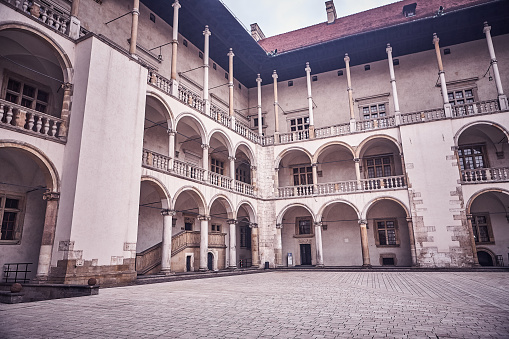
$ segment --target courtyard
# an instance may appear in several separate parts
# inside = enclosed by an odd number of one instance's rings
[[[247,338],[331,338],[335,337],[390,338],[509,338],[509,274],[505,272],[392,272],[273,271],[262,273],[104,289],[96,296],[9,305],[0,303],[0,338]]]

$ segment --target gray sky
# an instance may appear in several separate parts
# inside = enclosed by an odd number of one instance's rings
[[[325,0],[221,0],[240,20],[248,29],[251,23],[257,23],[267,37],[287,32],[326,21]],[[338,17],[341,17],[360,12],[387,4],[397,2],[397,0],[334,0],[335,7]]]

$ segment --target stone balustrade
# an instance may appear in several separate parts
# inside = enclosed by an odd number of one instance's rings
[[[283,187],[278,188],[278,196],[281,197],[293,197],[306,196],[310,196],[314,194],[314,186],[312,185],[303,185],[299,186],[295,186]]]
[[[256,143],[259,143],[260,138],[258,134],[254,132],[247,126],[241,123],[237,120],[235,120],[235,123],[234,130],[239,134]]]
[[[501,167],[499,168],[484,168],[463,170],[461,171],[462,179],[462,183],[479,183],[496,182],[509,181],[509,167]]]
[[[173,171],[176,175],[196,180],[203,181],[204,175],[205,170],[189,163],[186,163],[175,159],[174,162]]]
[[[358,189],[356,180],[349,180],[351,181],[346,181],[330,183],[319,183],[316,185],[317,195],[324,195],[341,194],[354,192]]]
[[[485,114],[494,113],[500,111],[499,106],[498,100],[488,100],[490,101],[485,101],[465,104],[452,106],[452,116],[455,118],[480,114]]]
[[[199,94],[195,93],[181,84],[179,84],[178,89],[178,99],[182,102],[191,107],[197,110],[203,114],[204,108],[203,100],[202,100]]]
[[[158,88],[169,95],[171,92],[171,81],[168,79],[157,73],[155,70],[151,69],[148,73],[147,78],[147,82],[152,85]]]
[[[302,130],[300,131],[296,131],[288,133],[285,133],[279,134],[279,138],[278,142],[281,143],[286,143],[296,141],[305,140],[309,139],[309,130]]]
[[[396,126],[394,116],[390,116],[388,117],[384,117],[371,119],[367,120],[357,121],[356,124],[357,131],[364,131],[383,128],[387,128]]]
[[[445,119],[446,118],[444,108],[437,108],[439,109],[434,109],[414,112],[402,114],[400,116],[400,124],[405,125],[403,124],[408,124],[424,122],[436,120]]]
[[[231,119],[227,112],[221,109],[217,106],[213,104],[211,104],[210,113],[210,117],[214,120],[223,125],[227,127],[231,127]]]
[[[239,181],[235,181],[235,191],[240,193],[252,196],[255,196],[254,187],[255,186]]]
[[[209,183],[215,186],[230,190],[232,187],[232,178],[212,172],[209,172],[208,175]]]
[[[66,34],[70,21],[70,8],[65,8],[55,2],[48,0],[37,0],[33,1],[25,0],[1,0],[4,2],[20,10],[41,22],[46,26],[63,34]]]
[[[172,239],[172,251],[171,255],[173,256],[175,255],[184,249],[188,247],[200,247],[200,231],[185,231],[180,233],[173,236]]]
[[[159,170],[162,170],[166,172],[170,172],[172,168],[171,167],[171,158],[167,156],[157,153],[143,148],[142,163],[143,166]]]
[[[63,120],[47,114],[12,103],[2,99],[0,99],[0,127],[3,127],[22,130],[36,136],[45,137],[52,139],[58,139],[60,126],[63,122]]]
[[[402,175],[398,176],[383,177],[366,179],[361,179],[361,188],[363,191],[367,191],[387,189],[406,188],[405,177]]]
[[[337,125],[326,127],[320,128],[316,128],[315,131],[315,136],[316,138],[320,138],[336,136],[348,134],[350,133],[350,126],[349,122],[344,124]]]
[[[275,137],[273,136],[263,136],[262,138],[261,136],[260,142],[263,146],[272,145],[274,144]]]
[[[208,236],[208,246],[211,247],[225,247],[225,233],[209,233]]]

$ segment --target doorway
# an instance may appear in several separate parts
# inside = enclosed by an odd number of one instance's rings
[[[311,259],[311,245],[309,244],[300,244],[300,249],[301,265],[310,265],[312,264]]]
[[[192,270],[191,259],[192,261],[192,256],[188,255],[187,257],[186,255],[186,272],[190,272]]]
[[[213,258],[214,260],[213,254],[209,252],[207,256],[207,266],[208,270],[213,270]]]

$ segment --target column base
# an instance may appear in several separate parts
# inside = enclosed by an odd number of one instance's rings
[[[356,120],[354,119],[350,119],[350,132],[356,132]]]
[[[509,109],[509,106],[507,97],[504,93],[504,95],[499,95],[498,98],[499,102],[499,106],[500,110],[505,110]]]
[[[237,266],[229,266],[228,269],[232,270],[236,270],[237,268]]]
[[[209,271],[208,268],[199,268],[199,270],[197,271],[201,272],[205,272]]]
[[[319,264],[314,266],[317,268],[325,268],[325,265],[323,264]]]
[[[176,273],[169,270],[171,269],[164,269],[166,270],[161,270],[160,273],[161,274],[168,276],[170,275],[174,275]]]
[[[445,115],[447,118],[451,118],[452,116],[452,105],[449,103],[445,104],[444,105],[444,111]]]
[[[362,268],[367,269],[371,269],[372,267],[372,265],[370,264],[364,264],[363,263]]]

